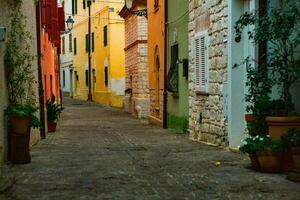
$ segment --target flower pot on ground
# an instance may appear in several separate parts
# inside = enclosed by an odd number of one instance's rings
[[[251,137],[253,136],[243,139],[242,142],[243,143],[239,148],[239,150],[243,153],[248,154],[249,157],[251,162],[251,168],[258,171],[260,170],[260,167],[258,159],[256,154],[255,145],[258,141],[259,140],[258,137]]]
[[[55,132],[56,130],[57,121],[64,108],[56,102],[55,97],[56,96],[52,95],[51,99],[47,100],[46,106],[47,110],[47,118],[48,132]]]
[[[269,134],[272,139],[276,140],[280,139],[282,135],[291,129],[296,129],[300,130],[300,116],[293,116],[287,117],[289,116],[283,117],[277,117],[271,116],[273,117],[267,117],[266,120],[269,127]]]
[[[266,150],[262,151],[258,151],[257,154],[258,160],[260,165],[260,169],[262,172],[275,173],[280,172],[282,169],[281,165],[282,157],[282,153],[274,152],[273,152],[270,150]]]
[[[270,137],[266,136],[260,136],[259,138],[259,142],[255,144],[255,148],[256,152],[259,162],[261,171],[264,172],[274,173],[282,171],[282,157],[283,153],[287,150],[286,145],[283,141],[279,140],[271,140]]]
[[[56,129],[57,123],[53,121],[49,121],[48,119],[47,123],[48,131],[49,133],[56,132]]]
[[[32,127],[36,128],[40,127],[40,123],[37,117],[34,115],[37,110],[37,108],[33,106],[29,105],[13,105],[15,106],[10,106],[5,110],[5,114],[8,116],[9,130],[9,142],[10,140],[9,149],[9,156],[12,163],[19,164],[29,163],[31,159],[29,151],[30,131]]]
[[[287,177],[289,180],[293,181],[300,182],[300,131],[295,129],[291,129],[282,136],[282,139],[288,142],[289,148],[291,153],[292,161],[293,173]]]

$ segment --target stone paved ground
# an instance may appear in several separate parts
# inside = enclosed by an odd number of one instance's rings
[[[158,199],[210,199],[276,199],[285,200],[300,199],[300,184],[290,182],[285,179],[285,175],[265,174],[255,172],[247,168],[248,161],[238,154],[229,152],[225,150],[189,141],[186,135],[179,135],[141,122],[120,110],[67,99],[65,112],[60,120],[58,131],[42,141],[32,149],[32,160],[30,164],[13,166],[8,169],[15,178],[15,183],[10,190],[0,195],[0,200],[77,200],[126,199],[131,200],[136,199],[140,200],[145,199],[153,200]],[[215,161],[221,161],[221,166],[215,166]]]

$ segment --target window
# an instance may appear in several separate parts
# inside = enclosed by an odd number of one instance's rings
[[[108,39],[107,36],[107,26],[108,25],[104,26],[103,31],[103,36],[104,40],[103,43],[104,41],[104,46],[107,46],[108,41],[106,40]]]
[[[51,74],[50,77],[50,89],[51,97],[54,93],[53,92],[53,78]]]
[[[208,72],[209,74],[208,65],[208,36],[207,32],[202,32],[199,36],[195,37],[194,42],[194,55],[195,75],[195,90],[197,91],[204,92],[208,92]]]
[[[94,32],[92,32],[92,45],[91,43],[92,47],[92,52],[94,52]]]
[[[65,88],[65,70],[63,70],[63,88]]]
[[[86,0],[83,0],[83,9],[86,9]]]
[[[47,77],[48,76],[44,75],[44,89],[45,99],[48,100],[47,93]]]
[[[106,87],[108,86],[108,68],[106,65],[104,69],[105,78],[104,82]]]
[[[78,54],[77,53],[77,41],[75,37],[74,39],[74,55]]]
[[[85,83],[87,87],[89,84],[89,71],[87,68],[85,71]]]
[[[69,37],[69,52],[72,52],[72,34],[70,32]]]
[[[77,0],[72,0],[72,15],[78,14],[77,13]]]
[[[178,44],[176,44],[171,47],[171,60],[170,67],[168,73],[168,83],[167,87],[168,91],[173,92],[178,92],[178,66],[177,62],[179,58],[179,49]]]
[[[65,54],[65,37],[63,35],[62,40],[62,54]]]
[[[86,52],[89,52],[89,36],[87,33],[85,36],[85,48]]]

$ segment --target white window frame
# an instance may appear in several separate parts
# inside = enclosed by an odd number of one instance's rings
[[[196,34],[193,40],[193,50],[194,66],[195,70],[194,83],[194,88],[196,92],[199,92],[208,93],[209,89],[209,53],[208,55],[209,47],[209,40],[208,31],[203,31]],[[201,47],[200,45],[197,53],[197,48],[197,44],[202,45],[200,44],[201,40],[204,42],[204,51],[203,53],[205,57],[204,59],[204,63],[201,67],[201,61],[202,55],[201,51]],[[199,60],[199,65],[198,67],[197,61],[197,57]],[[196,54],[198,53],[201,55]],[[199,42],[196,41],[198,40]]]

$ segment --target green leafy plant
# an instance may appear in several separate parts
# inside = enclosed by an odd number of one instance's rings
[[[300,147],[300,131],[295,129],[290,129],[289,131],[285,133],[282,137],[283,140],[288,142],[288,144],[290,144],[292,146],[296,147]]]
[[[247,137],[246,139],[242,140],[243,145],[239,147],[239,150],[244,153],[253,154],[260,151],[271,151],[277,153],[282,152],[286,150],[286,145],[283,141],[279,140],[271,140],[268,135],[258,135],[254,137]]]
[[[60,106],[62,105],[57,104],[57,102],[55,100],[55,96],[52,95],[51,99],[47,100],[46,104],[47,110],[47,117],[48,121],[50,121],[55,122],[64,109],[64,108]]]
[[[5,115],[10,116],[21,116],[19,117],[25,116],[29,116],[30,118],[30,127],[36,128],[40,128],[41,126],[40,120],[35,116],[35,114],[38,110],[38,108],[31,105],[16,105],[12,106],[8,106],[5,110]]]
[[[36,106],[35,97],[35,93],[34,89],[35,79],[33,69],[33,65],[34,57],[31,53],[33,41],[33,39],[29,31],[26,29],[27,25],[26,17],[23,13],[23,0],[14,0],[9,2],[11,11],[10,22],[10,30],[8,36],[4,57],[5,72],[6,76],[9,105],[4,112],[8,116],[29,116],[31,120],[30,121],[30,127],[38,128],[42,126],[39,120],[35,115],[38,110]]]
[[[271,7],[270,1],[268,4],[269,6],[268,12],[263,16],[259,16],[258,10],[251,13],[247,12],[242,15],[235,25],[235,29],[237,38],[242,38],[244,28],[252,24],[254,28],[248,32],[249,39],[253,40],[253,42],[257,44],[262,43],[268,43],[268,48],[267,55],[264,55],[266,62],[258,64],[256,68],[247,68],[248,78],[249,95],[245,97],[247,102],[254,103],[248,108],[255,111],[260,109],[255,106],[255,100],[261,97],[266,98],[270,93],[273,87],[277,86],[281,95],[280,99],[283,103],[285,109],[290,112],[294,110],[294,104],[292,100],[291,88],[294,84],[299,83],[300,77],[300,59],[298,54],[300,46],[300,26],[299,22],[300,18],[300,5],[299,1],[293,0],[281,0],[279,5],[275,7]]]

